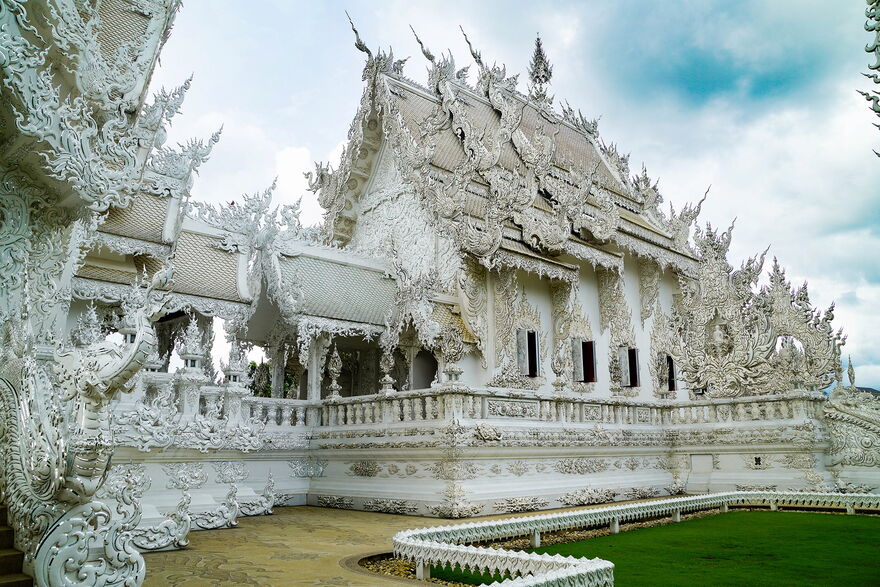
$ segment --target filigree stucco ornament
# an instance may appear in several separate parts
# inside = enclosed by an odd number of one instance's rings
[[[551,304],[553,323],[554,348],[551,360],[551,367],[555,376],[553,384],[557,394],[562,394],[571,388],[572,382],[573,366],[571,327],[577,295],[577,289],[567,282],[551,282]]]
[[[622,274],[616,271],[603,268],[597,268],[597,274],[599,285],[599,302],[601,329],[610,331],[609,342],[609,385],[613,395],[633,396],[638,394],[638,387],[625,387],[621,385],[623,367],[620,363],[620,357],[619,348],[635,348],[635,334],[631,311],[626,301],[624,290],[624,278]]]
[[[561,503],[568,506],[575,506],[606,503],[612,501],[617,493],[615,490],[590,487],[574,491],[566,494],[558,498]]]
[[[185,547],[188,543],[187,537],[190,529],[190,516],[189,512],[190,496],[185,491],[175,511],[167,515],[165,520],[154,526],[134,528],[131,532],[133,545],[143,551]],[[99,496],[122,502],[126,499],[131,500],[140,512],[140,501],[151,486],[151,480],[143,464],[128,464],[126,465],[117,465],[111,468],[106,481],[99,492]],[[129,497],[125,497],[124,492],[128,492]]]
[[[682,302],[674,308],[673,321],[678,334],[674,356],[680,367],[681,375],[693,390],[704,390],[708,397],[731,397],[766,393],[765,386],[770,376],[771,368],[769,360],[776,343],[768,312],[758,303],[753,288],[763,267],[764,255],[748,259],[739,270],[734,271],[726,259],[733,227],[720,234],[709,225],[705,231],[697,229],[694,239],[700,262],[698,278],[692,282],[680,280]]]
[[[524,289],[518,282],[515,269],[503,269],[494,274],[495,294],[496,362],[496,370],[488,386],[534,389],[541,383],[541,377],[528,377],[523,374],[523,361],[519,354],[526,351],[520,348],[518,332],[522,330],[532,330],[538,334],[540,361],[542,365],[547,357],[547,332],[541,326],[541,319],[539,310],[529,302]]]
[[[669,371],[667,357],[674,354],[676,334],[673,327],[671,318],[664,312],[658,300],[655,304],[655,309],[653,313],[653,321],[651,328],[650,350],[651,354],[649,365],[654,397],[658,399],[665,399],[674,398],[675,392],[669,390]]]
[[[171,463],[163,465],[163,469],[168,477],[166,487],[170,489],[174,488],[186,491],[202,487],[207,482],[208,476],[204,468],[204,464],[200,462],[191,462],[189,463]]]
[[[486,362],[485,356],[488,334],[488,316],[487,270],[473,256],[465,255],[462,270],[459,275],[459,288],[462,311],[462,317],[477,340],[477,348],[479,349],[484,366]]]
[[[174,442],[175,432],[179,425],[180,415],[177,409],[176,398],[172,383],[168,381],[163,381],[155,385],[155,393],[151,398],[145,397],[138,401],[133,411],[123,414],[114,413],[112,425],[114,440],[117,444],[134,446],[142,451],[148,451],[152,448],[167,448]]]
[[[140,513],[128,509],[125,499],[119,506],[120,522],[95,496],[104,479],[112,449],[110,438],[110,404],[117,394],[129,390],[135,375],[157,346],[151,323],[164,313],[164,297],[153,290],[159,283],[155,281],[140,289],[140,305],[131,308],[130,322],[136,333],[133,342],[121,346],[102,340],[94,340],[87,346],[56,349],[52,361],[35,360],[33,325],[26,312],[11,324],[11,343],[3,347],[2,376],[4,380],[1,396],[4,407],[2,489],[9,505],[9,520],[16,533],[16,546],[25,552],[25,568],[33,572],[39,585],[61,584],[66,571],[59,566],[59,556],[70,556],[81,562],[81,569],[96,569],[102,565],[113,564],[108,574],[140,576],[143,572],[143,561],[121,534]],[[89,551],[85,543],[103,544],[103,551]],[[113,557],[115,548],[122,549],[112,564],[105,557]],[[75,528],[87,528],[86,535],[75,536]],[[25,301],[28,294],[25,280]]]
[[[341,385],[337,383],[342,371],[342,362],[337,345],[334,345],[333,350],[327,363],[327,372],[330,378],[330,382],[329,389],[331,398],[340,398]]]
[[[133,532],[133,542],[140,550],[149,551],[184,548],[189,544],[188,535],[191,528],[191,516],[190,512],[191,496],[185,490],[175,510],[165,515],[166,519],[156,525],[145,528],[136,528]]]
[[[386,319],[386,327],[379,340],[384,355],[398,346],[401,334],[408,326],[412,326],[421,345],[426,348],[433,348],[442,328],[433,318],[433,304],[430,300],[431,294],[438,289],[437,273],[433,271],[421,276],[411,275],[399,261],[393,261],[396,275],[397,288],[391,313]],[[386,372],[385,366],[382,372]]]
[[[832,326],[834,304],[824,312],[814,309],[810,302],[806,283],[796,289],[792,288],[775,257],[770,275],[770,284],[761,288],[759,299],[762,306],[769,308],[771,328],[777,337],[781,337],[781,344],[771,359],[774,368],[768,385],[778,392],[784,392],[793,388],[818,391],[827,387],[840,377],[840,349],[846,339],[841,328],[836,333]]]
[[[865,10],[866,19],[865,30],[874,35],[872,41],[865,46],[865,50],[873,56],[874,62],[867,65],[871,73],[863,74],[870,79],[876,84],[880,84],[880,2],[877,0],[867,0],[867,6]],[[871,111],[880,118],[880,92],[873,90],[866,92],[860,90],[859,93],[869,102]],[[874,152],[880,156],[880,152],[876,151]]]
[[[830,450],[832,465],[880,466],[880,400],[873,394],[861,391],[855,385],[855,373],[850,361],[849,366],[849,375],[850,383],[848,387],[838,386],[829,394],[829,399],[824,408],[824,416],[830,432],[831,445]]]
[[[274,478],[270,470],[268,474],[267,483],[260,497],[255,501],[242,501],[239,503],[240,513],[247,516],[266,515],[271,515],[273,512],[273,508],[276,502],[276,498]]]
[[[237,488],[236,484],[232,483],[224,500],[216,509],[192,514],[191,519],[192,524],[201,529],[214,529],[234,527],[237,526],[237,518],[240,512],[237,496]]]

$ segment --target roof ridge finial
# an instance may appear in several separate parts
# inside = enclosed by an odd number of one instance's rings
[[[549,84],[552,77],[552,67],[543,48],[540,34],[536,34],[535,47],[530,64],[528,73],[530,81],[530,97],[540,101],[549,101],[547,95],[546,86]]]
[[[362,52],[364,52],[368,57],[368,59],[372,59],[372,53],[366,45],[362,40],[357,29],[354,24],[351,17],[347,11],[344,11],[349,21],[351,28],[355,35],[355,47]]]
[[[426,59],[433,63],[435,62],[435,57],[432,53],[424,44],[414,29],[412,25],[409,26],[414,35],[416,40],[420,47],[422,52]]]
[[[460,24],[460,29],[468,46],[471,53],[472,57],[478,65],[478,66],[483,67],[481,53],[474,48],[470,40],[464,30]]]

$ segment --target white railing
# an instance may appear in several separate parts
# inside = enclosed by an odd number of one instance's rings
[[[822,394],[802,393],[770,396],[677,402],[667,401],[653,402],[622,398],[550,397],[529,391],[459,388],[439,388],[323,400],[320,425],[325,426],[347,426],[403,423],[456,419],[516,421],[523,420],[572,424],[662,427],[788,419],[819,417],[825,398]]]
[[[304,400],[285,399],[248,396],[242,399],[242,410],[246,420],[256,420],[262,422],[270,427],[293,427],[306,426],[306,419],[309,403]]]
[[[533,545],[540,545],[540,533],[587,527],[609,526],[612,533],[619,531],[619,523],[671,515],[678,522],[682,513],[719,508],[724,512],[729,506],[742,505],[768,506],[777,510],[780,506],[842,509],[851,514],[857,509],[880,510],[880,494],[855,494],[780,492],[728,492],[699,496],[674,498],[572,511],[402,531],[393,537],[394,556],[417,563],[418,578],[428,578],[430,566],[452,566],[476,572],[507,574],[517,578],[503,582],[504,587],[547,586],[596,586],[613,585],[613,563],[597,558],[592,559],[546,555],[482,547],[472,544],[530,535]]]

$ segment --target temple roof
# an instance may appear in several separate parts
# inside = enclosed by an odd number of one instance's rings
[[[174,279],[170,289],[175,293],[236,302],[249,302],[246,292],[241,292],[239,286],[239,254],[219,249],[220,238],[182,229],[178,235],[173,263],[174,269]],[[76,276],[103,282],[128,285],[134,282],[144,270],[150,276],[163,267],[163,259],[138,248],[138,243],[118,243],[111,239],[102,239],[97,247],[92,251],[78,271]]]
[[[597,165],[603,184],[616,194],[629,196],[629,190],[623,186],[617,174],[613,172],[596,147],[584,134],[562,120],[550,121],[532,104],[521,95],[511,94],[511,98],[519,101],[522,117],[514,131],[520,130],[529,138],[533,137],[540,127],[544,134],[554,138],[555,144],[553,162],[559,169],[566,169],[573,162],[591,169]],[[419,126],[433,114],[440,100],[413,82],[402,77],[385,74],[396,90],[391,93],[397,97],[396,103],[409,130],[415,137],[419,137]],[[501,116],[485,98],[462,86],[457,86],[456,90],[463,99],[464,108],[473,124],[491,137],[498,132],[501,125]],[[431,163],[437,168],[450,172],[467,160],[460,140],[456,137],[453,128],[449,127],[441,131]],[[499,165],[512,172],[525,164],[509,140],[502,146]]]
[[[393,307],[397,289],[393,278],[389,277],[386,271],[370,266],[357,265],[349,261],[341,261],[315,255],[303,254],[287,255],[283,254],[278,257],[286,288],[299,297],[300,311],[305,315],[378,325],[384,325]]]

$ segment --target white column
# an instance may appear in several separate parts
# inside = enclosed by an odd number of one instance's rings
[[[286,343],[280,342],[272,348],[272,355],[270,360],[272,364],[271,379],[271,397],[276,398],[280,398],[284,396],[284,385],[287,354]]]
[[[326,335],[318,335],[313,338],[309,347],[308,364],[308,376],[307,399],[313,402],[318,402],[321,398],[321,384],[323,377],[324,357],[328,342]]]

